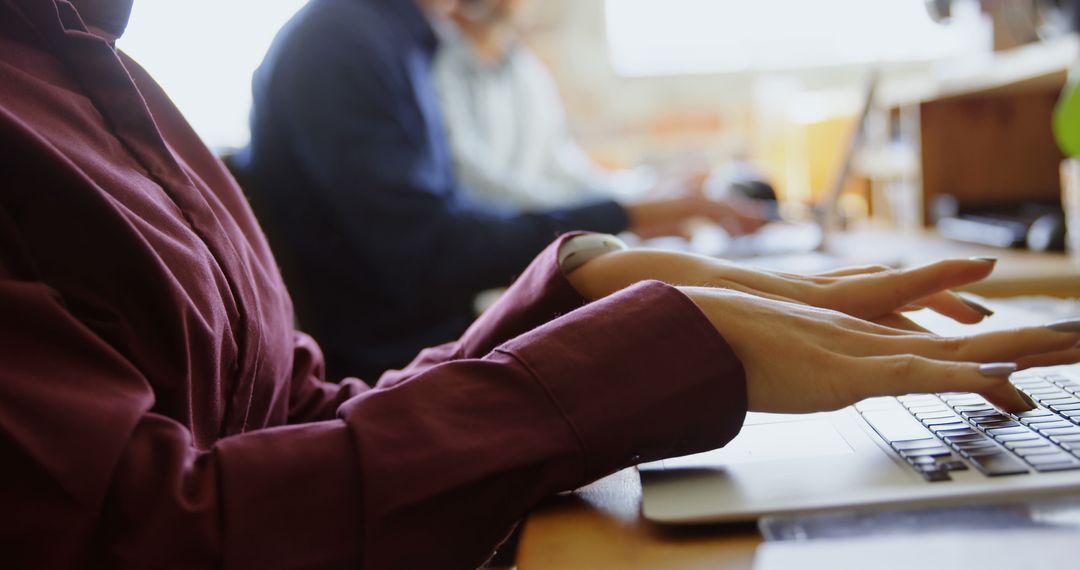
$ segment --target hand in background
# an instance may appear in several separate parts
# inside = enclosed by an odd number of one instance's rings
[[[947,339],[930,334],[899,330],[858,319],[836,311],[776,300],[736,291],[707,287],[680,287],[698,305],[741,360],[745,370],[750,411],[800,413],[838,409],[868,397],[939,392],[977,392],[1006,411],[1020,412],[1033,407],[1008,381],[1008,374],[1022,367],[1068,363],[1080,360],[1080,332],[1062,332],[1047,327],[1029,328]]]
[[[731,235],[744,235],[756,231],[766,223],[766,213],[763,207],[747,199],[729,198],[718,200],[710,199],[703,196],[678,196],[669,198],[653,198],[632,203],[625,206],[629,220],[629,229],[643,238],[648,238],[669,235],[687,235],[688,224],[695,220],[704,219],[722,226]]]

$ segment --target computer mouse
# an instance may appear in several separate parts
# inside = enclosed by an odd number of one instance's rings
[[[738,178],[729,182],[728,190],[731,195],[752,199],[765,207],[767,218],[771,220],[779,219],[779,213],[777,193],[770,183],[761,178],[752,177]]]
[[[1036,219],[1029,228],[1026,241],[1029,249],[1035,251],[1060,251],[1065,249],[1066,227],[1063,215],[1059,213],[1048,213]]]

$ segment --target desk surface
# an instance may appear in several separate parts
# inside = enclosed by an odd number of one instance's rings
[[[993,274],[984,281],[966,286],[964,290],[988,297],[1007,297],[1025,295],[1043,295],[1059,297],[1080,297],[1080,266],[1063,253],[1038,253],[1025,250],[995,248],[946,240],[928,231],[904,233],[867,228],[830,236],[827,249],[831,253],[856,261],[865,260],[881,260],[906,266],[918,265],[949,257],[967,257],[986,256],[997,257],[999,262]]]
[[[631,468],[614,474],[574,493],[554,498],[530,515],[524,527],[519,544],[517,561],[519,570],[560,569],[564,570],[616,568],[626,570],[663,568],[667,570],[716,569],[725,570],[749,570],[752,566],[754,551],[761,539],[754,525],[733,525],[681,529],[667,529],[650,524],[639,517],[641,486],[636,469]]]

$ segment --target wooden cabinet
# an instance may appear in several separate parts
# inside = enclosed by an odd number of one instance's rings
[[[1067,70],[1078,58],[1077,39],[1072,36],[1002,52],[936,76],[896,79],[882,83],[875,115],[869,123],[867,143],[857,164],[859,173],[872,181],[872,210],[877,217],[890,220],[902,227],[918,227],[932,222],[931,209],[937,196],[952,195],[961,207],[980,207],[1011,204],[1023,201],[1052,201],[1060,199],[1059,165],[1063,158],[1054,141],[1051,129],[1052,111],[1067,77]]]

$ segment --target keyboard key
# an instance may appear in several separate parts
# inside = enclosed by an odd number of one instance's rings
[[[998,446],[991,440],[986,439],[979,441],[959,442],[954,445],[962,454],[966,452],[974,452],[978,450],[998,449]]]
[[[1052,454],[1044,454],[1028,456],[1023,459],[1034,466],[1042,465],[1046,465],[1058,463],[1068,463],[1075,462],[1076,458],[1065,452],[1060,452]]]
[[[926,420],[922,420],[922,423],[928,427],[950,424],[955,424],[964,426],[968,425],[963,422],[959,416],[953,416],[945,418]]]
[[[996,409],[992,406],[985,404],[975,404],[973,405],[957,405],[953,407],[955,411],[964,415],[982,413],[982,412],[995,413]]]
[[[1052,398],[1048,397],[1034,398],[1041,404],[1052,409],[1057,406],[1080,405],[1080,400],[1071,394],[1066,394],[1060,397],[1056,397]]]
[[[1031,419],[1044,417],[1053,415],[1052,413],[1044,409],[1040,408],[1036,408],[1036,409],[1025,412],[1014,414],[1014,416],[1022,421],[1026,419]]]
[[[995,438],[1002,435],[1025,434],[1031,433],[1029,429],[1022,427],[1011,427],[1009,428],[1005,428],[991,429],[987,430],[988,434]]]
[[[1040,377],[1018,378],[1014,377],[1011,380],[1014,385],[1019,387],[1026,388],[1048,387],[1054,385],[1050,382]]]
[[[981,447],[960,449],[960,454],[970,460],[982,456],[999,454],[1005,452],[997,445],[989,447]]]
[[[1044,429],[1039,432],[1046,436],[1059,436],[1080,435],[1080,428],[1073,426],[1074,427],[1050,429]]]
[[[1002,476],[1028,473],[1029,471],[1022,461],[1007,453],[1001,452],[973,455],[969,457],[970,460],[978,470],[988,476]]]
[[[861,415],[879,435],[887,441],[902,441],[928,439],[931,435],[926,428],[905,410],[901,409],[894,410],[874,410],[865,412]]]
[[[896,450],[900,451],[931,448],[936,447],[940,447],[940,443],[936,438],[927,438],[923,439],[891,442],[891,447]]]
[[[1080,461],[1076,460],[1073,461],[1056,463],[1042,464],[1034,465],[1035,469],[1040,472],[1050,472],[1059,471],[1080,469]]]
[[[973,435],[981,435],[973,429],[968,427],[937,431],[934,432],[938,437],[945,438]]]
[[[962,395],[942,396],[942,398],[949,406],[989,406],[989,403],[982,397],[975,394],[966,394]]]
[[[1056,385],[1049,384],[1045,386],[1029,388],[1025,388],[1025,391],[1034,398],[1041,396],[1054,395],[1060,394],[1066,396],[1069,394]]]
[[[1011,419],[1004,415],[999,411],[995,409],[988,410],[984,410],[961,412],[961,415],[968,420],[973,420],[977,418],[988,417],[998,417],[1006,419]]]
[[[1021,448],[1013,450],[1014,453],[1026,460],[1030,457],[1038,455],[1047,455],[1051,454],[1055,455],[1059,455],[1063,452],[1057,446],[1049,445],[1044,445],[1040,447]]]
[[[989,441],[988,437],[982,434],[974,433],[975,434],[952,435],[943,437],[948,444],[954,444],[965,443],[975,441]]]
[[[1076,411],[1080,410],[1080,403],[1075,404],[1054,404],[1049,407],[1056,412]]]
[[[931,456],[917,456],[915,457],[910,457],[906,458],[909,463],[922,469],[922,466],[930,465],[937,470],[938,462],[936,458]]]
[[[940,399],[934,395],[926,394],[908,394],[896,398],[897,401],[906,406],[912,406],[923,405],[928,403],[933,404],[940,403]]]
[[[1040,439],[1035,439],[1019,441],[1003,442],[1003,445],[1010,450],[1014,450],[1025,448],[1033,448],[1047,446],[1051,446],[1051,444],[1044,439],[1038,438]]]
[[[957,459],[944,461],[939,462],[939,469],[946,471],[959,471],[968,470],[967,464]]]
[[[938,401],[936,404],[930,405],[926,405],[912,406],[908,407],[908,411],[912,414],[925,413],[932,413],[949,412],[951,408]]]
[[[1075,444],[1080,443],[1080,435],[1051,435],[1050,438],[1053,442],[1060,444]]]
[[[937,457],[949,456],[953,455],[950,449],[943,446],[940,446],[935,448],[929,448],[909,450],[900,451],[900,456],[906,459],[923,458],[929,458],[932,460]]]
[[[938,412],[920,412],[914,414],[916,418],[921,421],[924,420],[929,420],[949,418],[957,418],[956,414],[948,410]]]
[[[996,416],[994,417],[975,418],[971,420],[975,425],[983,429],[994,429],[1014,427],[1018,427],[1022,424],[1011,420],[1004,416]]]
[[[1040,431],[1052,429],[1069,428],[1075,427],[1071,423],[1058,419],[1054,421],[1040,422],[1034,422],[1027,425],[1033,429]]]
[[[1004,435],[1000,435],[995,438],[998,441],[1003,443],[1010,442],[1032,440],[1040,440],[1041,438],[1039,435],[1033,432],[1027,432],[1023,433]]]
[[[951,422],[953,423],[930,425],[926,426],[935,434],[946,431],[961,430],[970,430],[974,431],[967,423],[963,422]]]

